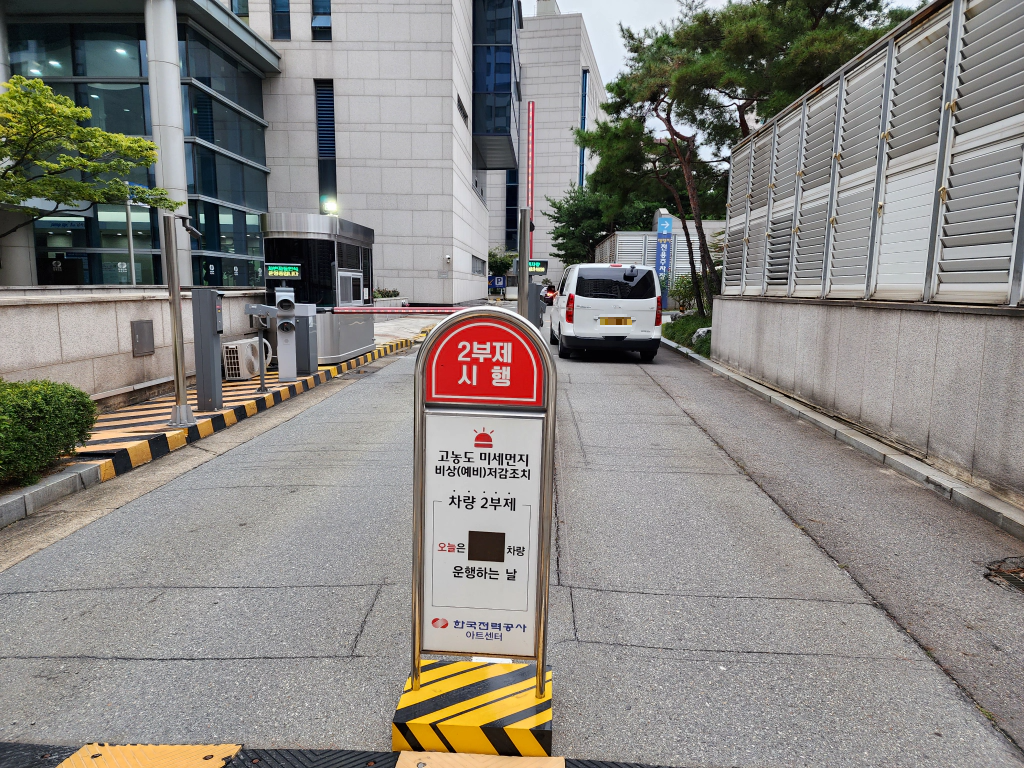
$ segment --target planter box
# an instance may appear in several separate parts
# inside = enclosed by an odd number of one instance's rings
[[[374,299],[373,304],[376,307],[401,307],[408,306],[409,300],[404,297],[394,297],[396,298]]]

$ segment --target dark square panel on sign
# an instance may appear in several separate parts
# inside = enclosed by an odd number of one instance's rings
[[[492,532],[468,531],[468,557],[469,561],[504,562],[505,542],[505,532]]]

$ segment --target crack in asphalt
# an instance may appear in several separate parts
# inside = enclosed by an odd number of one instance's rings
[[[364,631],[369,618],[373,610],[384,587],[384,583],[380,583],[377,588],[370,605],[364,615],[359,628],[353,642],[349,656],[354,656]]]

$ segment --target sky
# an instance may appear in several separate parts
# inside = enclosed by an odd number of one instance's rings
[[[618,28],[620,22],[626,26],[635,29],[654,26],[663,21],[668,21],[676,16],[678,7],[676,0],[557,0],[561,13],[582,13],[593,47],[602,79],[606,84],[615,78],[616,73],[623,67],[625,54]],[[523,16],[533,16],[536,11],[536,0],[523,0]],[[723,0],[708,5],[725,4]]]

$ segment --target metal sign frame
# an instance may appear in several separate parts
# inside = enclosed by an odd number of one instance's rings
[[[470,308],[455,313],[438,324],[422,343],[417,359],[414,378],[413,563],[412,602],[412,690],[420,690],[420,662],[423,651],[424,559],[426,493],[426,413],[465,416],[495,416],[543,420],[541,460],[539,529],[538,534],[534,638],[535,656],[510,656],[515,659],[536,661],[536,696],[541,699],[545,693],[545,676],[551,536],[553,512],[553,486],[557,381],[555,363],[539,331],[523,317],[508,310],[496,308]],[[435,346],[459,326],[471,321],[498,319],[514,327],[532,343],[543,366],[544,385],[542,406],[492,406],[476,403],[426,403],[427,366]],[[473,656],[477,653],[444,651],[444,655]]]

